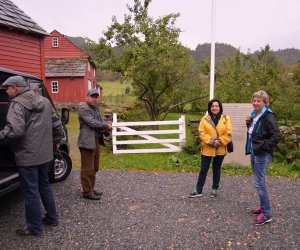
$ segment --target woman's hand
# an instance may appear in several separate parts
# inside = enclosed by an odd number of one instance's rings
[[[215,139],[213,144],[215,148],[216,147],[217,147],[221,145],[221,141],[219,139]]]
[[[247,125],[248,124],[250,123],[252,118],[251,118],[250,114],[249,116],[247,116],[245,120]]]

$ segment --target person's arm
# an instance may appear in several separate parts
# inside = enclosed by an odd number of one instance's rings
[[[55,144],[59,143],[64,136],[64,132],[61,120],[58,116],[56,111],[54,109],[50,103],[48,104],[51,106],[52,118],[52,127],[53,139],[53,143]]]
[[[214,143],[216,139],[216,137],[214,138],[209,134],[208,133],[208,132],[205,125],[205,124],[209,123],[205,120],[205,117],[203,117],[200,122],[199,127],[199,134],[200,140],[206,144],[208,144],[212,146],[214,146]]]
[[[7,123],[2,131],[0,131],[0,139],[1,141],[6,140],[13,141],[24,135],[25,131],[25,116],[26,112],[24,106],[16,102],[11,104],[8,110],[7,117]]]
[[[274,114],[271,114],[267,116],[265,120],[265,126],[267,127],[267,131],[269,131],[270,137],[266,139],[264,139],[264,143],[265,143],[264,147],[271,148],[271,149],[273,148],[280,142],[281,138],[281,134],[277,124],[277,122]]]
[[[225,118],[226,122],[226,132],[219,137],[220,140],[223,145],[227,145],[231,140],[232,142],[232,125],[230,117],[227,114]]]
[[[80,108],[79,109],[79,118],[83,120],[88,126],[95,129],[99,129],[101,131],[105,131],[109,129],[109,125],[108,123],[99,121],[95,119],[93,115],[91,110],[90,109],[86,109],[82,107]]]

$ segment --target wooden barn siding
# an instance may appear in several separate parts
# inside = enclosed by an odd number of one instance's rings
[[[37,37],[32,35],[15,32],[4,29],[0,29],[0,67],[23,72],[36,76],[44,80],[44,58],[42,57],[43,39],[42,37]]]
[[[51,32],[50,36],[45,38],[45,58],[87,58],[88,56],[72,43],[57,31],[53,31],[55,32]],[[52,47],[52,37],[58,37],[58,46],[60,47]]]
[[[86,88],[84,85],[84,78],[82,77],[77,77],[72,80],[68,77],[54,77],[48,78],[50,77],[46,78],[46,87],[54,103],[55,102],[68,103],[77,102],[81,102],[85,101],[86,97]],[[58,81],[59,89],[59,93],[52,93],[51,86],[51,82],[54,81]]]

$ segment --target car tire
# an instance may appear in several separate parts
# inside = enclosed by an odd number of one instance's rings
[[[54,179],[51,181],[53,182],[57,182],[64,181],[69,175],[71,171],[72,167],[72,162],[70,157],[66,152],[62,151],[60,151],[60,153],[61,157],[56,157],[58,156],[54,155],[54,165],[53,169],[54,175]]]

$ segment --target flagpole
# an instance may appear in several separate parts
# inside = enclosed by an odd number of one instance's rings
[[[212,0],[212,7],[211,26],[211,52],[210,71],[210,100],[214,98],[214,88],[215,70],[215,20],[216,0]]]

